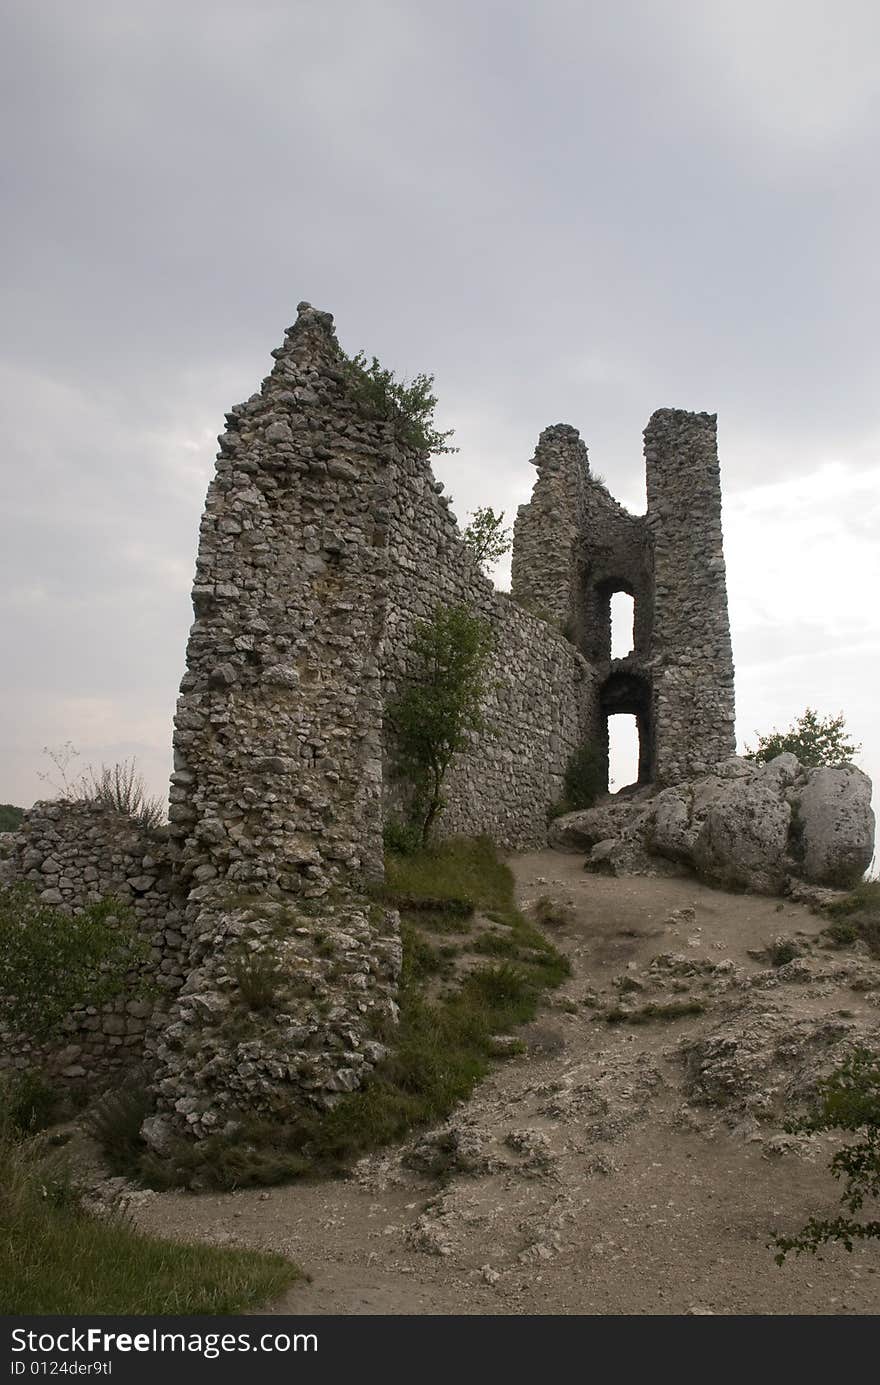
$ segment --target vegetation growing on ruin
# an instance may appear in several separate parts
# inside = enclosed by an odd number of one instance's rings
[[[76,1005],[99,1006],[116,996],[125,984],[127,973],[147,957],[146,947],[136,935],[128,912],[118,901],[107,898],[72,916],[42,902],[29,884],[0,887],[0,1018],[9,1029],[37,1038],[50,1034]]]
[[[549,815],[551,819],[571,812],[584,810],[593,806],[597,799],[607,791],[606,770],[604,759],[599,750],[592,742],[585,742],[570,755],[565,769],[563,795],[552,807]]]
[[[471,515],[470,521],[463,532],[462,539],[481,566],[491,567],[509,552],[512,546],[510,529],[503,528],[504,512],[497,513],[490,507],[478,507]]]
[[[792,753],[802,765],[809,767],[838,766],[849,763],[861,752],[861,747],[850,740],[843,713],[835,717],[820,718],[816,711],[808,707],[802,716],[796,720],[788,730],[781,732],[775,729],[767,735],[759,735],[757,747],[744,749],[744,758],[765,764],[783,753]]]
[[[330,1111],[309,1113],[290,1123],[248,1121],[230,1137],[216,1135],[198,1142],[182,1140],[168,1158],[159,1161],[139,1145],[113,1167],[134,1169],[152,1185],[227,1188],[338,1174],[366,1152],[403,1139],[417,1129],[446,1119],[489,1069],[498,1036],[533,1018],[545,990],[557,986],[569,973],[569,963],[515,907],[512,875],[487,838],[454,840],[416,854],[387,857],[386,883],[376,891],[382,901],[401,909],[404,962],[399,994],[400,1022],[376,1035],[389,1049],[360,1090],[344,1095]],[[457,935],[454,947],[447,941],[450,931]]]
[[[341,352],[343,364],[354,394],[366,412],[373,416],[393,423],[399,440],[425,454],[444,454],[458,451],[448,443],[455,430],[438,431],[433,422],[437,399],[433,392],[434,376],[422,373],[409,380],[396,378],[394,372],[382,366],[375,356],[369,360],[361,349],[352,358]]]
[[[93,803],[129,818],[145,829],[154,831],[165,821],[165,805],[162,799],[150,795],[134,758],[96,769],[90,765],[77,775],[72,772],[73,764],[80,754],[69,740],[59,747],[45,747],[43,752],[51,761],[53,769],[49,771],[38,771],[38,777],[50,786],[57,797],[63,801]]]
[[[25,810],[14,806],[10,804],[0,804],[0,833],[17,831],[23,819]]]
[[[406,781],[410,802],[411,823],[418,828],[423,848],[429,842],[433,825],[444,807],[443,785],[454,755],[465,747],[469,736],[486,729],[481,706],[487,690],[486,669],[493,642],[489,623],[462,606],[437,607],[431,619],[418,622],[413,633],[408,673],[399,692],[386,711],[393,734],[398,775]]]
[[[816,1108],[803,1119],[788,1123],[785,1128],[792,1133],[843,1131],[858,1136],[853,1142],[845,1145],[832,1156],[829,1167],[834,1178],[843,1182],[841,1215],[828,1218],[810,1217],[801,1230],[792,1236],[774,1235],[777,1264],[783,1264],[788,1254],[815,1253],[828,1242],[839,1242],[850,1252],[857,1240],[880,1239],[880,1218],[863,1220],[859,1215],[867,1202],[872,1205],[880,1196],[880,1055],[860,1046],[821,1084]]]
[[[24,1137],[10,1123],[8,1111],[0,1110],[0,1312],[7,1314],[229,1314],[265,1304],[303,1275],[296,1265],[281,1256],[154,1239],[138,1232],[122,1210],[98,1215],[89,1210],[62,1154],[38,1138]]]

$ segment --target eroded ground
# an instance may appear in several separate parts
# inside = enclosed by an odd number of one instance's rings
[[[572,962],[573,974],[524,1032],[527,1052],[505,1059],[447,1125],[397,1150],[363,1160],[350,1180],[219,1195],[149,1194],[139,1196],[136,1217],[150,1232],[284,1251],[313,1276],[266,1312],[373,1314],[663,1314],[675,1313],[862,1314],[880,1311],[880,1245],[834,1249],[777,1267],[767,1243],[772,1230],[793,1231],[810,1215],[837,1212],[836,1187],[827,1171],[830,1137],[784,1135],[781,1116],[857,1034],[880,1038],[880,965],[857,950],[827,951],[816,943],[822,922],[802,906],[749,896],[731,896],[682,880],[606,879],[583,874],[581,856],[541,851],[512,860],[522,905],[548,895],[570,907],[569,920],[548,930]],[[750,955],[781,935],[795,939],[800,954],[782,967]],[[625,1013],[649,1006],[665,1015],[632,1024]],[[626,1016],[614,1024],[603,1016],[616,1008]]]

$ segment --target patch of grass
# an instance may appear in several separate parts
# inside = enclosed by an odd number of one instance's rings
[[[838,947],[850,946],[857,941],[864,941],[875,956],[880,956],[880,880],[863,881],[843,898],[828,906],[825,911],[832,921],[823,933],[831,944]]]
[[[703,1014],[706,1008],[703,1002],[696,1000],[680,1002],[657,1003],[651,1002],[637,1009],[628,1010],[618,1006],[608,1008],[596,1017],[610,1024],[623,1023],[638,1025],[645,1024],[655,1020],[664,1021],[673,1021],[687,1016]]]
[[[137,1231],[121,1214],[99,1217],[84,1209],[79,1193],[64,1165],[46,1155],[37,1140],[16,1140],[8,1129],[0,1131],[0,1312],[7,1314],[229,1314],[266,1304],[303,1275],[297,1266],[279,1255],[186,1244],[151,1238]]]
[[[512,875],[487,839],[454,841],[406,858],[388,857],[388,897],[453,901],[466,899],[505,924],[505,934],[487,933],[461,945],[457,953],[500,958],[472,968],[439,998],[428,996],[426,982],[452,972],[450,949],[436,947],[422,932],[429,916],[432,928],[437,911],[411,907],[402,911],[403,968],[399,995],[400,1023],[382,1038],[390,1049],[360,1090],[345,1094],[329,1112],[308,1112],[287,1124],[252,1122],[229,1138],[219,1135],[180,1147],[175,1167],[146,1159],[141,1169],[149,1181],[219,1189],[342,1173],[363,1153],[406,1138],[415,1129],[444,1120],[485,1075],[497,1050],[497,1036],[534,1018],[544,990],[557,986],[570,972],[569,963],[515,907]]]
[[[112,1171],[117,1174],[127,1174],[136,1167],[146,1148],[140,1132],[144,1120],[153,1109],[153,1103],[143,1085],[137,1081],[130,1081],[125,1087],[105,1094],[86,1114],[83,1120],[84,1127],[100,1146]]]
[[[488,837],[474,839],[458,838],[442,842],[431,848],[404,857],[391,852],[386,859],[386,877],[384,897],[401,908],[455,910],[470,914],[476,909],[508,908],[512,906],[512,883],[508,869],[498,858],[494,845]]]
[[[24,1135],[37,1133],[49,1126],[58,1104],[58,1095],[41,1072],[34,1068],[6,1078],[0,1084],[0,1129],[5,1122],[14,1134]]]
[[[244,1004],[252,1011],[261,1011],[269,1009],[275,1004],[281,979],[281,969],[277,958],[272,952],[244,952],[233,959],[230,970]]]

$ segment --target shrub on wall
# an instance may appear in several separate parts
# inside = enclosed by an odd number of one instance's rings
[[[564,775],[564,795],[552,808],[550,814],[551,819],[570,812],[580,811],[591,807],[601,795],[607,791],[606,772],[604,758],[592,742],[585,742],[571,754]]]
[[[383,367],[375,356],[368,362],[363,350],[352,357],[340,353],[354,394],[365,410],[374,416],[394,423],[398,437],[406,444],[428,454],[452,453],[458,450],[447,442],[455,430],[439,431],[434,426],[434,410],[438,401],[433,393],[433,375],[417,374],[410,383],[396,379],[393,371]]]
[[[19,884],[0,888],[0,1022],[9,1029],[39,1039],[49,1036],[74,1007],[85,1004],[100,1006],[123,990],[127,972],[146,958],[147,948],[136,936],[124,906],[108,898],[71,917],[41,901],[30,886]]]

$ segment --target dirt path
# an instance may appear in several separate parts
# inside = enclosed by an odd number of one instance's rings
[[[402,1162],[399,1151],[363,1161],[350,1181],[221,1195],[155,1194],[136,1211],[142,1225],[153,1232],[284,1251],[313,1276],[267,1311],[314,1314],[863,1314],[880,1312],[880,1245],[828,1251],[776,1267],[767,1244],[772,1229],[795,1230],[810,1213],[837,1211],[826,1137],[792,1139],[781,1133],[777,1107],[812,1061],[855,1030],[874,1032],[880,1021],[880,967],[863,958],[811,948],[820,922],[801,906],[715,892],[685,880],[613,880],[584,875],[580,856],[541,851],[512,861],[524,905],[545,894],[571,905],[571,919],[553,931],[556,943],[570,956],[574,974],[525,1032],[526,1052],[503,1062],[439,1136],[416,1141]],[[697,1013],[641,1024],[603,1022],[601,1010],[618,1001],[626,1007],[688,1003]],[[778,970],[748,955],[778,935],[801,933],[802,958]],[[724,1087],[725,1106],[704,1104],[713,1083]],[[689,1041],[703,1064],[685,1061]],[[440,1164],[444,1178],[421,1170]]]

